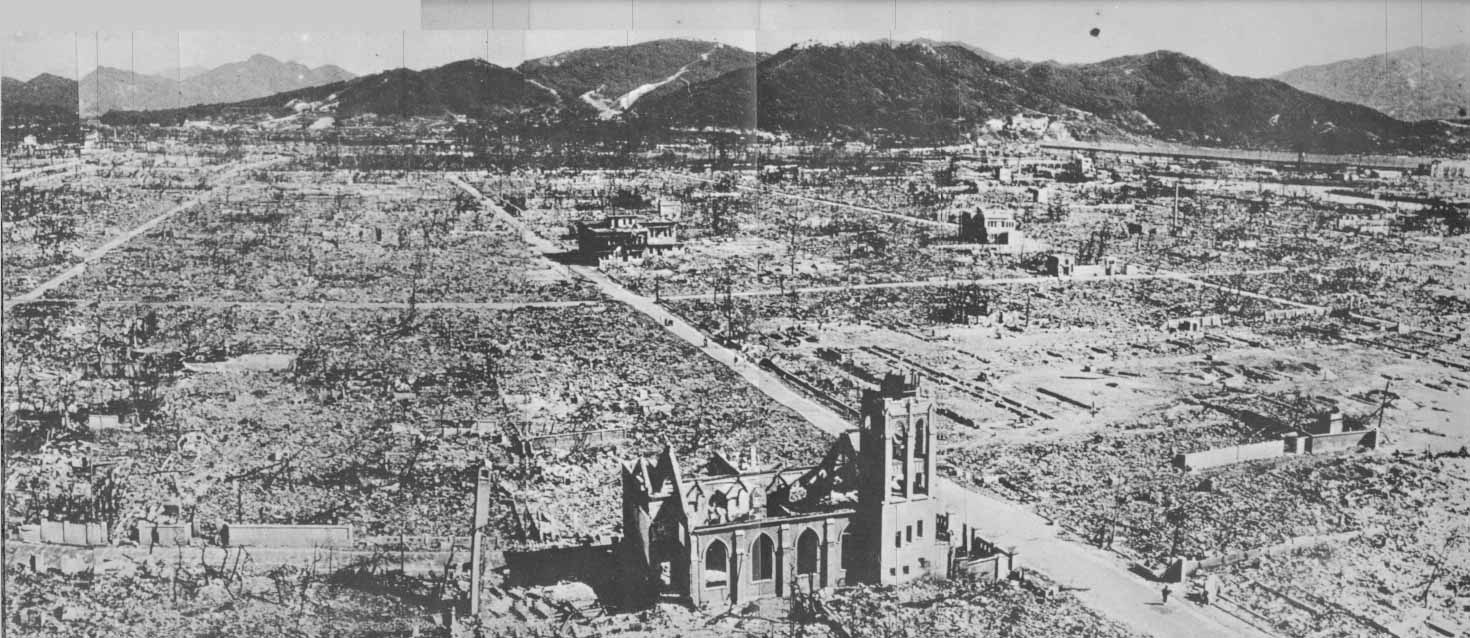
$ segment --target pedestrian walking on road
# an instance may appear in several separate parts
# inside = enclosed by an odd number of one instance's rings
[[[1166,605],[1170,596],[1172,592],[1171,587],[1167,584],[1161,589],[1162,603]]]

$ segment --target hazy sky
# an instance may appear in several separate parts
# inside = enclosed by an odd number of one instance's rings
[[[78,35],[71,33],[9,33],[0,42],[0,75],[24,80],[28,80],[43,72],[74,79],[78,77],[77,57]]]
[[[6,75],[26,79],[44,71],[75,78],[100,64],[149,73],[171,73],[179,67],[213,67],[261,53],[314,66],[331,63],[361,75],[399,66],[420,69],[475,56],[509,67],[523,60],[577,48],[623,44],[673,36],[715,40],[749,49],[776,51],[795,42],[924,37],[964,41],[1005,57],[1081,63],[1166,48],[1192,55],[1228,73],[1265,77],[1299,66],[1372,55],[1416,45],[1442,46],[1470,41],[1470,2],[1404,1],[1255,1],[1095,2],[1084,0],[901,1],[887,0],[699,0],[496,0],[424,0],[421,16],[425,27],[455,27],[459,30],[409,31],[130,31],[12,35],[0,43],[0,67]]]

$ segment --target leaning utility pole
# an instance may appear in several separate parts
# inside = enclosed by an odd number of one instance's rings
[[[483,575],[483,531],[488,523],[489,498],[491,482],[491,473],[488,465],[482,465],[477,474],[471,541],[471,576],[470,613],[472,617],[478,617],[481,595],[481,583]]]
[[[1391,381],[1385,381],[1385,385],[1378,415],[1378,423],[1375,436],[1375,447],[1379,446],[1387,442],[1382,429],[1384,417],[1389,401],[1389,390]]]

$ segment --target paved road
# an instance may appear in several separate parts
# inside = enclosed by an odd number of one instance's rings
[[[1057,528],[1038,515],[1012,503],[968,490],[946,479],[940,479],[937,494],[987,539],[1003,547],[1015,547],[1023,564],[1041,571],[1074,591],[1086,605],[1143,633],[1161,637],[1219,638],[1260,637],[1267,635],[1219,610],[1204,608],[1177,599],[1167,606],[1158,604],[1159,592],[1155,585],[1132,574],[1111,555],[1057,537]],[[697,329],[662,308],[650,298],[634,294],[593,267],[572,266],[573,270],[598,286],[605,294],[647,315],[671,333],[725,365],[774,400],[799,413],[819,429],[835,436],[856,425],[800,394],[744,356],[709,340]],[[450,178],[456,185],[480,199],[501,219],[535,238],[531,242],[545,253],[560,252],[557,247],[535,236],[522,222],[457,178]]]
[[[14,304],[31,302],[40,299],[44,293],[57,287],[85,272],[88,265],[99,260],[107,254],[136,237],[145,233],[182,211],[187,210],[210,198],[216,190],[211,189],[144,222],[138,226],[110,240],[86,255],[82,261],[30,291],[4,302],[4,306],[8,307]],[[285,158],[276,158],[228,168],[211,176],[210,180],[222,180],[240,172],[284,161]]]
[[[937,495],[985,538],[999,546],[1016,549],[1016,563],[1046,574],[1073,593],[1087,606],[1127,625],[1137,632],[1162,638],[1212,638],[1249,637],[1270,638],[1267,634],[1218,609],[1202,607],[1176,596],[1168,605],[1160,604],[1161,584],[1147,581],[1129,571],[1116,556],[1073,540],[1060,539],[1061,529],[1038,515],[1014,503],[974,492],[946,479],[937,480]]]

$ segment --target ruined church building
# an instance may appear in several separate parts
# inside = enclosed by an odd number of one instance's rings
[[[745,460],[718,454],[698,473],[685,474],[671,450],[666,448],[656,459],[623,464],[623,540],[618,550],[622,582],[632,605],[664,598],[684,599],[695,605],[719,606],[855,583],[898,584],[927,575],[949,575],[952,565],[983,545],[964,525],[951,543],[950,515],[932,493],[938,461],[933,427],[935,403],[919,386],[918,378],[889,374],[879,389],[863,392],[859,429],[840,436],[817,466],[802,468],[763,467],[753,450]]]

